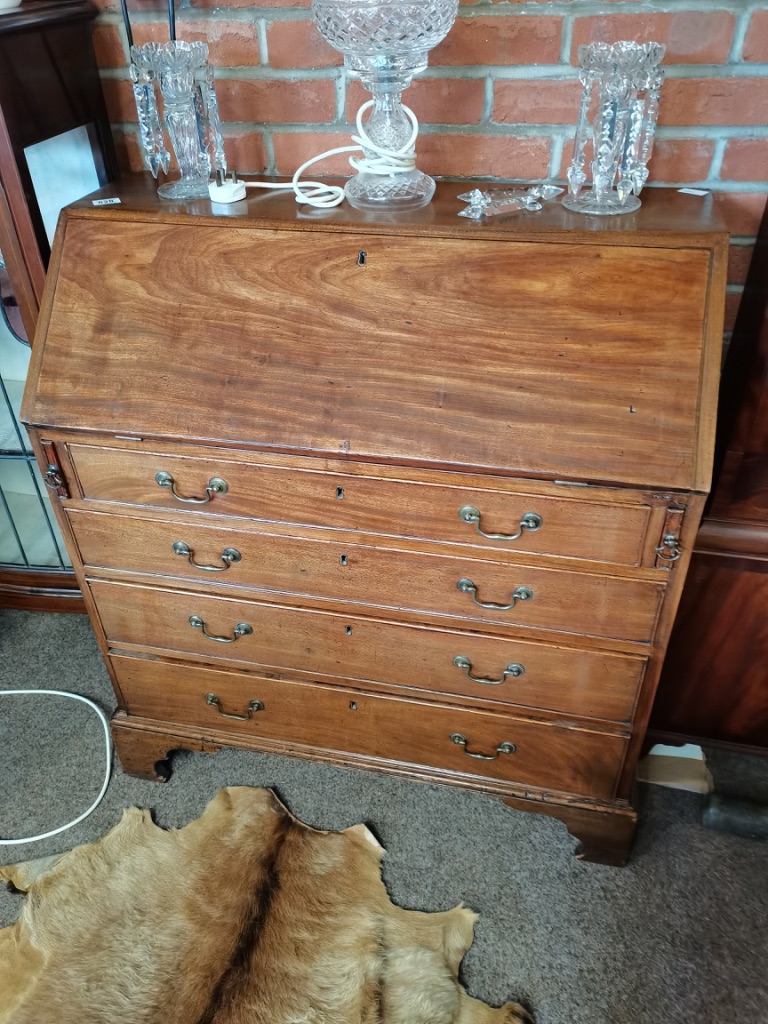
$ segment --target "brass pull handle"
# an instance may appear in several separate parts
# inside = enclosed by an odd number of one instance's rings
[[[196,568],[206,571],[218,572],[227,570],[231,564],[241,560],[241,554],[237,549],[231,548],[226,548],[222,551],[221,558],[223,565],[219,566],[215,565],[206,565],[198,563],[193,560],[194,551],[184,542],[180,541],[173,542],[172,548],[175,554],[181,556],[186,556],[189,563]]]
[[[494,754],[486,754],[477,752],[473,752],[467,749],[468,740],[465,736],[459,733],[454,733],[449,737],[452,743],[462,746],[464,753],[468,756],[476,759],[489,760],[494,760],[498,758],[500,754],[510,754],[515,753],[516,747],[514,743],[507,741],[500,743]]]
[[[523,535],[524,530],[534,532],[541,528],[543,521],[542,517],[536,513],[526,513],[521,517],[517,532],[513,534],[485,533],[481,527],[481,513],[477,508],[468,505],[459,509],[459,516],[462,521],[475,525],[478,533],[488,539],[504,541],[516,541]]]
[[[205,489],[207,495],[201,498],[195,497],[186,497],[181,495],[176,491],[174,478],[171,474],[165,471],[161,471],[155,474],[155,481],[160,487],[169,488],[174,498],[182,503],[200,505],[209,503],[216,494],[225,494],[228,490],[228,484],[223,479],[216,477],[212,477]]]
[[[517,601],[524,601],[531,600],[534,596],[533,592],[529,587],[523,586],[518,587],[513,593],[509,604],[504,604],[480,601],[477,596],[477,587],[471,579],[463,578],[457,582],[457,588],[464,593],[471,594],[474,601],[477,605],[483,608],[502,611],[511,610],[515,605]]]
[[[239,637],[252,634],[253,630],[251,626],[243,622],[238,623],[234,628],[232,637],[223,637],[206,633],[205,623],[203,619],[196,615],[191,615],[188,621],[192,627],[200,629],[205,637],[216,642],[231,643],[238,639]]]
[[[525,670],[523,665],[516,663],[511,663],[503,670],[501,678],[497,679],[493,679],[485,677],[476,677],[471,674],[472,665],[470,660],[464,656],[455,656],[452,663],[457,667],[465,671],[468,678],[472,681],[476,683],[488,685],[498,685],[503,683],[507,676],[516,677],[522,676]]]
[[[209,693],[205,697],[205,703],[209,706],[215,707],[221,716],[227,718],[241,721],[245,721],[251,718],[252,713],[258,712],[264,710],[264,706],[262,702],[256,699],[249,702],[244,715],[224,712],[222,709],[220,699],[217,694]]]
[[[655,550],[659,558],[665,561],[674,562],[680,558],[682,553],[682,548],[678,538],[675,534],[670,532],[663,537],[662,542]]]

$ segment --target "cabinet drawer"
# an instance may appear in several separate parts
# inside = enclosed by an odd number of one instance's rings
[[[470,545],[489,550],[563,556],[630,565],[638,564],[650,513],[648,505],[589,501],[536,493],[533,485],[503,488],[447,486],[439,481],[440,473],[426,473],[422,481],[395,480],[361,472],[350,474],[233,461],[226,458],[200,458],[79,445],[68,446],[85,499],[184,511],[418,538]],[[159,486],[154,479],[159,471],[170,475],[180,496],[206,498],[206,487],[212,479],[224,479],[227,491],[214,494],[205,505],[191,505],[174,498],[170,488]],[[500,534],[511,539],[502,540],[482,536],[477,527],[486,534]]]
[[[256,665],[264,674],[298,671],[330,678],[407,687],[615,721],[629,720],[647,659],[636,656],[584,650],[441,629],[265,604],[204,600],[195,595],[95,581],[91,587],[109,642]],[[223,633],[244,618],[254,631],[227,645],[208,639],[189,623],[189,614],[202,614],[210,631]]]
[[[352,602],[366,607],[453,617],[498,625],[568,632],[644,642],[651,639],[663,587],[660,583],[478,560],[296,537],[203,528],[179,528],[178,524],[75,513],[70,514],[85,565],[191,578],[208,583],[214,573],[190,565],[189,556],[223,569],[215,575],[221,582],[258,589],[265,595],[280,594],[331,601]],[[174,545],[181,542],[190,554],[175,554]]]
[[[620,736],[522,719],[510,716],[372,694],[350,689],[283,681],[157,661],[112,655],[112,662],[129,714],[252,737],[256,746],[260,739],[287,743],[291,749],[306,747],[440,769],[449,772],[566,791],[606,799],[611,799],[627,742]],[[514,752],[496,752],[504,743],[514,745]],[[250,702],[257,701],[264,707],[247,713]],[[465,747],[451,737],[464,737]]]

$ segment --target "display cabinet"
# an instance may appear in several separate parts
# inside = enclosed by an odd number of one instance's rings
[[[29,357],[26,347],[33,341],[56,219],[62,205],[117,177],[117,163],[91,42],[91,24],[98,11],[88,0],[28,0],[22,6],[0,13],[0,292],[3,316],[0,320],[0,605],[51,610],[84,610],[77,584],[24,430],[18,419],[18,409]]]

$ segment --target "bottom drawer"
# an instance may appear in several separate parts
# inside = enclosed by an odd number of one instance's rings
[[[368,693],[341,687],[266,679],[259,676],[112,653],[111,660],[129,714],[209,730],[223,730],[253,738],[256,747],[260,738],[287,744],[360,755],[443,770],[606,799],[612,799],[627,740],[616,735],[493,713]],[[249,710],[252,701],[262,705]]]

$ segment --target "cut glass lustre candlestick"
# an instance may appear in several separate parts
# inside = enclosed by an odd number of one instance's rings
[[[567,173],[569,192],[562,205],[577,212],[600,214],[619,214],[634,211],[641,205],[638,197],[648,177],[647,164],[651,154],[664,72],[658,67],[666,51],[662,44],[622,41],[614,44],[594,43],[579,47],[580,77],[583,89],[571,164]],[[584,190],[591,178],[591,188]]]
[[[159,85],[163,108],[163,119],[180,171],[180,178],[160,185],[158,192],[163,198],[180,199],[208,197],[208,183],[212,169],[226,170],[218,109],[213,82],[213,69],[208,63],[208,47],[205,43],[173,41],[165,44],[150,43],[131,46],[131,75],[139,118],[140,136],[146,162],[156,178],[160,170],[167,172],[170,162],[170,152],[166,149],[156,90]]]

